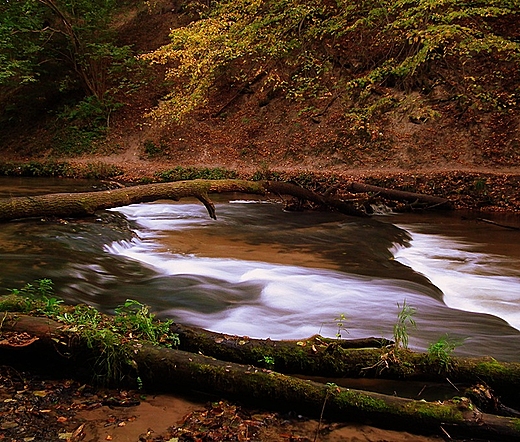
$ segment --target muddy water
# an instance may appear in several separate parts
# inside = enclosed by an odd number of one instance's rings
[[[334,337],[339,330],[334,319],[343,314],[347,317],[345,337],[385,336],[390,338],[400,305],[405,301],[416,309],[417,330],[410,330],[410,345],[420,351],[445,334],[464,343],[456,351],[465,355],[490,355],[503,360],[518,360],[520,348],[520,252],[518,233],[463,217],[459,214],[418,216],[406,215],[381,216],[361,220],[334,214],[284,212],[279,204],[249,199],[236,195],[217,201],[217,222],[209,219],[201,203],[184,200],[180,203],[163,202],[129,206],[99,213],[97,217],[80,221],[49,221],[35,220],[8,223],[0,227],[0,291],[43,277],[53,279],[59,295],[69,302],[86,302],[108,312],[129,297],[150,305],[160,316],[222,332],[259,337],[299,339],[317,333]],[[0,194],[11,195],[51,191],[88,190],[97,184],[86,182],[45,182],[0,180]],[[513,217],[508,223],[519,223]]]

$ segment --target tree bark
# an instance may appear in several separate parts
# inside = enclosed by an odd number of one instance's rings
[[[112,190],[76,193],[64,193],[0,199],[0,222],[33,217],[81,217],[93,215],[96,211],[136,203],[150,202],[162,199],[178,200],[187,197],[197,197],[205,206],[210,217],[216,218],[215,208],[208,195],[212,193],[241,193],[263,195],[271,194],[292,196],[301,200],[305,200],[341,213],[354,216],[367,216],[365,211],[357,207],[354,202],[319,194],[294,184],[276,181],[214,180],[192,180],[125,187]],[[450,201],[442,198],[388,189],[357,183],[349,183],[346,189],[355,192],[376,192],[387,198],[401,201],[418,202],[450,209]]]
[[[338,421],[362,422],[381,427],[426,434],[441,434],[442,429],[449,434],[500,440],[518,440],[520,433],[519,419],[481,413],[465,398],[441,403],[420,401],[366,391],[348,389],[322,384],[285,375],[266,369],[257,368],[252,365],[244,365],[226,362],[198,354],[144,345],[136,356],[139,374],[144,384],[153,390],[178,392],[193,391],[206,391],[251,405],[286,411],[295,411],[311,417],[319,417],[325,404],[324,417]]]
[[[194,180],[134,186],[103,191],[75,193],[64,193],[0,199],[0,221],[7,221],[17,219],[36,217],[80,217],[92,215],[99,210],[137,203],[150,202],[162,199],[178,200],[187,197],[196,197],[204,204],[211,218],[216,218],[214,204],[208,199],[208,194],[215,193],[241,193],[263,195],[270,194],[284,194],[311,201],[318,204],[330,207],[344,214],[362,216],[367,216],[364,212],[356,208],[353,203],[322,196],[301,187],[288,183],[265,181],[225,180]]]
[[[296,411],[312,417],[319,417],[325,403],[325,418],[341,421],[369,422],[376,426],[429,434],[440,434],[443,430],[453,435],[501,440],[520,440],[520,420],[479,412],[467,398],[442,402],[427,402],[321,384],[289,376],[250,364],[238,364],[195,353],[144,344],[135,348],[133,365],[145,388],[152,391],[179,392],[205,391],[220,398],[224,397],[255,406],[263,406],[271,409]],[[10,364],[25,359],[25,363],[40,369],[43,361],[48,364],[52,361],[54,375],[66,372],[73,377],[88,370],[90,366],[85,360],[84,350],[85,346],[74,332],[67,331],[58,323],[49,319],[7,314],[2,320],[2,331],[26,332],[39,339],[27,346],[12,348],[0,347],[0,359]],[[503,365],[499,371],[503,372],[514,367]],[[511,390],[518,391],[518,386],[510,386]],[[467,367],[478,367],[477,361]],[[101,355],[91,354],[95,358]]]

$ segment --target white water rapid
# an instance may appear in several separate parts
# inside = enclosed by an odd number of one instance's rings
[[[475,354],[477,350],[489,355],[498,335],[509,342],[519,337],[502,319],[516,328],[520,328],[520,275],[513,269],[504,275],[508,260],[492,255],[473,252],[470,245],[433,234],[416,233],[413,225],[402,226],[411,236],[410,247],[388,245],[398,262],[412,268],[419,279],[403,275],[397,267],[395,272],[388,258],[381,259],[376,239],[370,233],[349,251],[350,244],[343,244],[355,235],[345,229],[345,224],[336,221],[304,228],[292,226],[300,244],[317,238],[329,240],[343,253],[336,253],[333,260],[339,261],[362,250],[374,248],[374,261],[368,260],[368,266],[389,267],[382,276],[376,272],[368,275],[356,267],[351,271],[338,270],[320,257],[315,266],[278,262],[278,245],[268,239],[274,230],[265,232],[261,243],[267,242],[269,253],[258,253],[262,247],[253,241],[244,241],[230,234],[226,229],[261,228],[262,224],[248,226],[254,217],[239,219],[236,214],[247,212],[250,201],[237,201],[216,208],[221,215],[218,222],[211,221],[200,204],[146,204],[129,206],[116,209],[138,225],[138,240],[111,243],[105,248],[111,254],[137,261],[157,274],[161,281],[162,295],[154,295],[162,301],[155,304],[155,310],[163,317],[225,333],[272,339],[298,339],[318,333],[333,337],[338,333],[337,319],[342,313],[348,318],[344,322],[349,334],[343,331],[341,336],[351,338],[373,336],[391,338],[398,311],[404,301],[417,309],[418,332],[410,332],[410,345],[423,350],[445,333],[465,341],[463,353]],[[506,359],[516,351],[505,346]],[[270,211],[261,222],[269,223]],[[298,256],[304,260],[305,253]]]

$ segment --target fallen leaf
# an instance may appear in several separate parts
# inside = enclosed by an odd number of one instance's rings
[[[43,397],[47,396],[48,392],[44,390],[40,391],[34,391],[33,394],[38,397]]]

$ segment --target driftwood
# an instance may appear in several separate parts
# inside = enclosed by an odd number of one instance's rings
[[[427,402],[321,384],[286,375],[250,364],[238,364],[195,353],[143,344],[135,347],[133,368],[149,391],[179,392],[202,391],[220,398],[226,397],[256,406],[264,406],[272,409],[296,411],[314,417],[319,417],[325,403],[325,417],[341,421],[369,422],[377,426],[430,434],[439,434],[444,431],[450,434],[498,440],[518,440],[520,436],[520,420],[479,412],[467,398],[460,398],[443,402]],[[66,373],[70,376],[86,375],[92,366],[85,357],[85,345],[74,333],[63,329],[59,323],[45,318],[29,317],[21,315],[5,314],[2,330],[28,333],[40,339],[25,347],[0,348],[0,358],[7,363],[14,364],[23,361],[34,368],[48,368],[54,375]],[[101,355],[90,354],[91,359]]]
[[[199,199],[205,206],[211,218],[216,219],[215,207],[207,195],[213,193],[240,193],[264,195],[270,194],[289,195],[327,207],[348,215],[367,216],[364,212],[356,208],[354,204],[337,199],[326,197],[296,185],[288,183],[268,181],[222,180],[193,180],[168,183],[148,184],[102,191],[75,193],[65,193],[0,199],[0,221],[8,221],[16,219],[36,217],[80,217],[92,215],[99,210],[137,203],[150,202],[162,199],[178,200],[187,197],[194,197]]]
[[[500,223],[487,219],[481,218],[477,218],[477,222],[478,221],[494,225],[500,227],[512,230],[520,231],[520,227],[504,224]]]
[[[451,207],[451,203],[448,199],[444,198],[410,192],[391,189],[361,183],[351,182],[346,187],[347,190],[353,193],[375,193],[384,198],[392,200],[408,202],[409,204],[419,203],[428,205],[430,208],[435,207],[450,209]]]

